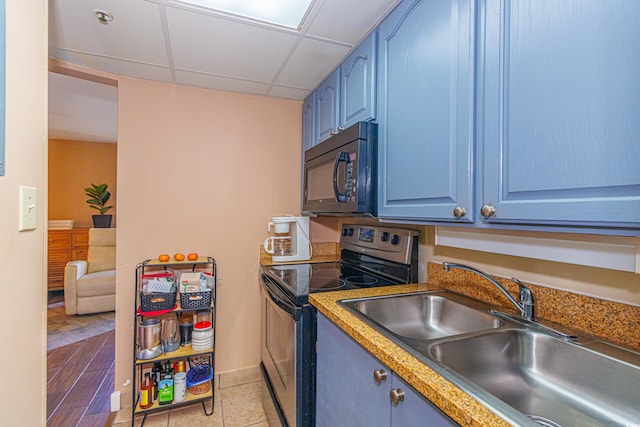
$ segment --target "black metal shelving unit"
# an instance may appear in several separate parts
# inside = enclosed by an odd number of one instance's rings
[[[205,416],[211,416],[214,410],[215,376],[215,365],[216,307],[217,273],[216,263],[213,257],[201,257],[196,260],[172,261],[163,262],[153,259],[146,260],[136,265],[136,292],[134,310],[135,323],[134,328],[133,354],[132,415],[131,425],[134,426],[136,416],[143,415],[141,426],[143,426],[148,414],[154,413],[201,402]],[[147,318],[157,318],[164,315],[173,314],[178,318],[183,312],[194,312],[208,309],[213,331],[213,344],[211,348],[200,351],[193,350],[190,344],[179,347],[176,351],[165,353],[150,359],[139,359],[137,355],[138,331],[138,324]],[[188,392],[184,401],[163,405],[159,405],[156,400],[150,408],[142,409],[139,404],[139,389],[145,371],[150,369],[155,362],[163,362],[169,361],[185,360],[190,368],[197,364],[208,363],[212,370],[211,386],[209,391],[205,393],[194,395]],[[141,312],[141,299],[142,279],[143,275],[172,269],[189,270],[194,272],[199,271],[210,274],[212,279],[212,286],[210,302],[209,306],[193,307],[183,308],[178,295],[173,308],[152,312]],[[210,402],[210,410],[207,410],[206,402]]]

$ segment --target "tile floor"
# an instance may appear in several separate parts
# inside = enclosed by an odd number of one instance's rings
[[[214,412],[211,416],[205,416],[201,403],[160,413],[148,415],[144,427],[175,427],[179,426],[198,427],[204,426],[211,427],[281,427],[274,408],[270,404],[270,395],[263,407],[263,397],[268,396],[268,392],[257,368],[229,374],[222,374],[218,383],[221,388],[215,389]],[[130,405],[129,408],[123,408],[114,418],[112,427],[122,427],[131,425]],[[138,427],[142,421],[142,417],[137,417],[134,425]],[[206,401],[207,409],[211,403]]]

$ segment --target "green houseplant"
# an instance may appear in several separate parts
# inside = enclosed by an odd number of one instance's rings
[[[90,208],[98,210],[100,214],[92,215],[93,223],[95,228],[109,228],[111,225],[112,215],[106,215],[106,212],[114,206],[107,204],[112,194],[108,190],[108,184],[98,184],[98,185],[91,183],[91,187],[84,188],[85,195],[89,197],[86,201]]]

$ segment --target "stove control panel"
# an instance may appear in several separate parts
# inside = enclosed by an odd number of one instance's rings
[[[374,226],[355,224],[344,224],[342,229],[340,243],[341,248],[406,264],[410,263],[415,240],[419,234],[417,231],[409,229]]]

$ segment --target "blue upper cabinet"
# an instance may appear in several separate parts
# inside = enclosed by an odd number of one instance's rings
[[[341,81],[340,88],[340,119],[339,128],[345,129],[359,121],[370,121],[376,118],[376,82],[375,78],[376,64],[376,49],[377,33],[374,31],[353,51],[343,63],[340,68]]]
[[[315,145],[315,126],[314,116],[315,92],[312,92],[302,105],[302,150],[303,156],[305,150]]]
[[[316,143],[320,142],[328,138],[332,135],[338,132],[339,108],[339,73],[339,69],[337,69],[315,90],[315,125]]]
[[[379,216],[386,218],[471,222],[474,217],[473,194],[473,121],[474,11],[473,0],[405,0],[383,21],[378,30],[378,106],[379,132]]]
[[[479,10],[478,77],[478,147],[482,156],[483,178],[478,203],[486,214],[496,213],[485,219],[480,212],[478,218],[485,223],[503,223],[636,228],[640,225],[640,31],[640,2],[636,0],[620,0],[613,3],[602,0],[485,0]]]

